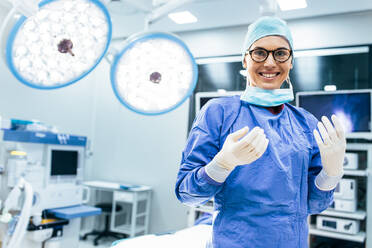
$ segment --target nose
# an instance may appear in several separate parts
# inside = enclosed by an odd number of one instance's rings
[[[269,67],[273,67],[276,66],[276,62],[273,56],[273,54],[274,53],[270,52],[266,60],[265,61],[264,65]]]

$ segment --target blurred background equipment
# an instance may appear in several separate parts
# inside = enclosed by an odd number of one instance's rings
[[[18,247],[38,248],[46,244],[51,245],[52,242],[55,248],[78,247],[81,217],[101,214],[101,210],[84,204],[89,199],[89,189],[82,185],[85,156],[86,137],[66,134],[46,132],[36,132],[20,130],[3,129],[1,133],[0,150],[0,159],[1,169],[0,180],[1,184],[0,191],[0,199],[12,198],[6,201],[3,217],[10,211],[7,202],[12,202],[11,208],[21,210],[19,222],[12,236],[20,246]],[[12,196],[14,191],[19,191],[24,187],[27,192],[24,205],[14,200]],[[18,226],[22,226],[23,231],[27,231],[24,237],[18,230]],[[9,248],[19,248],[16,246],[9,246]],[[33,189],[33,193],[28,189]]]

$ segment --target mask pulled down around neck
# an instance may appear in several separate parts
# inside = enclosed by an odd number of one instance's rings
[[[269,90],[247,85],[245,92],[241,95],[241,100],[249,103],[252,104],[264,107],[271,107],[278,106],[285,103],[292,101],[294,98],[292,85],[288,79],[289,88]]]

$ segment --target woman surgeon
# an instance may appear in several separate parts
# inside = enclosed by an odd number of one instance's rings
[[[309,214],[319,213],[326,209],[333,200],[333,191],[343,174],[343,166],[346,144],[343,128],[338,118],[334,115],[329,119],[323,116],[320,122],[311,114],[305,110],[288,104],[293,98],[293,91],[289,76],[289,72],[293,66],[293,45],[290,30],[284,21],[275,17],[262,17],[249,26],[245,39],[242,60],[243,65],[247,72],[247,83],[245,92],[240,96],[217,98],[209,101],[202,109],[195,120],[184,150],[176,184],[176,195],[181,202],[190,205],[201,204],[214,197],[215,207],[212,241],[208,246],[215,248],[307,248],[308,229],[307,218]]]

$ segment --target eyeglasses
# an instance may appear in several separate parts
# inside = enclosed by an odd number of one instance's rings
[[[260,62],[264,62],[268,57],[271,52],[273,55],[274,60],[280,63],[284,63],[285,62],[290,58],[292,54],[292,50],[287,49],[285,48],[281,48],[274,50],[267,50],[263,48],[256,48],[254,49],[249,51],[249,53],[253,61],[260,63]]]

